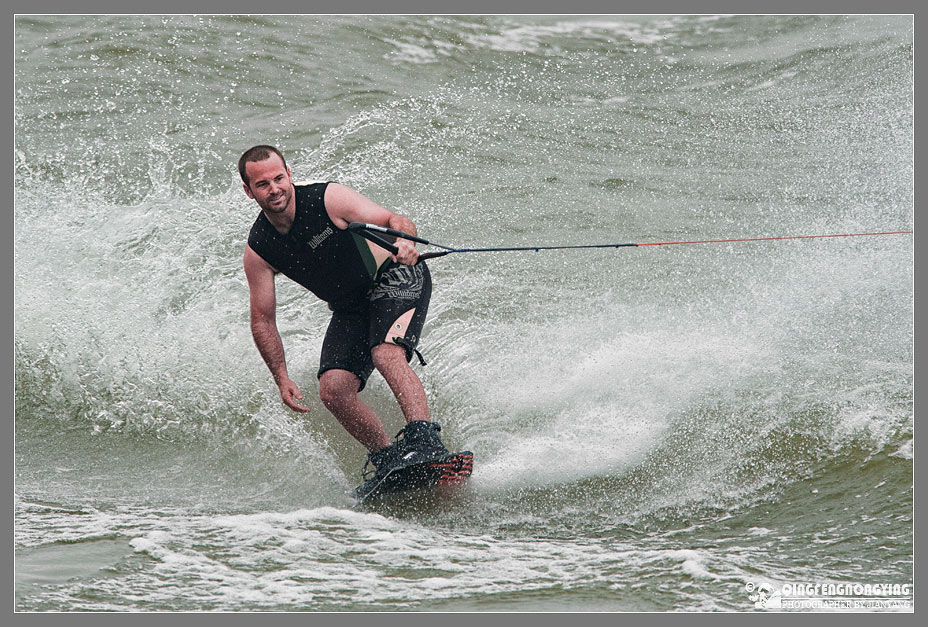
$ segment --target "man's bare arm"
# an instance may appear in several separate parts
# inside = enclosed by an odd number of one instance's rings
[[[252,335],[258,350],[270,371],[280,391],[283,402],[294,411],[306,412],[311,411],[295,401],[303,398],[297,386],[289,379],[283,345],[276,323],[276,298],[273,269],[249,247],[245,247],[244,266],[250,292],[250,320]]]
[[[417,235],[417,230],[413,222],[404,216],[393,212],[379,205],[351,188],[336,183],[332,183],[327,186],[324,199],[326,210],[330,218],[340,229],[345,229],[350,222],[364,222],[392,228],[413,235]],[[390,256],[403,264],[414,265],[418,260],[418,253],[413,242],[403,239],[397,239],[395,243],[400,252]]]

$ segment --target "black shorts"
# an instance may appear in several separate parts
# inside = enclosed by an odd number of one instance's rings
[[[318,377],[328,370],[339,369],[350,371],[360,378],[359,391],[363,389],[374,368],[370,349],[388,341],[405,347],[407,362],[411,359],[419,340],[426,316],[432,288],[429,270],[424,261],[412,266],[390,262],[390,266],[381,271],[377,281],[366,298],[361,300],[353,307],[335,310],[328,327],[322,347]]]

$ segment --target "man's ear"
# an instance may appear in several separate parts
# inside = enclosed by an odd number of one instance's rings
[[[245,192],[248,197],[253,199],[254,197],[252,193],[248,184],[243,183],[243,188]]]

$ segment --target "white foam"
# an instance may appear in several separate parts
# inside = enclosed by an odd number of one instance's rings
[[[317,595],[334,595],[349,603],[389,598],[397,601],[462,596],[475,592],[504,592],[563,584],[563,579],[596,577],[598,563],[622,560],[611,552],[571,543],[502,541],[483,536],[475,538],[448,536],[413,524],[400,522],[377,515],[325,508],[316,510],[196,519],[189,525],[154,531],[132,541],[132,546],[158,560],[156,572],[193,582],[187,593],[230,607],[246,602],[260,606],[288,602],[310,602]],[[431,571],[431,576],[409,579],[392,571]],[[177,590],[163,589],[154,592],[166,599],[176,596]],[[295,541],[304,550],[292,552]],[[565,562],[571,566],[560,569],[556,562]],[[221,554],[212,558],[207,553]]]
[[[718,579],[719,577],[708,569],[709,555],[705,552],[689,549],[673,549],[669,550],[662,550],[652,551],[647,553],[647,560],[652,562],[670,559],[670,560],[678,563],[681,571],[691,577],[698,579]]]
[[[890,454],[891,456],[898,457],[905,459],[910,460],[914,459],[914,439],[910,439],[905,443],[897,450]]]
[[[707,569],[699,559],[685,559],[681,564],[681,568],[682,572],[696,579],[716,579],[717,577]]]
[[[155,560],[144,573],[136,573],[131,590],[119,589],[118,596],[130,605],[143,601],[165,607],[205,607],[224,610],[310,605],[324,598],[330,604],[357,607],[357,603],[378,603],[386,600],[398,605],[428,600],[566,588],[576,585],[625,585],[630,582],[620,574],[654,568],[670,559],[686,575],[695,579],[714,579],[706,552],[688,549],[643,551],[625,543],[531,538],[500,538],[484,534],[473,536],[427,527],[374,514],[329,508],[220,516],[174,516],[156,520],[157,527],[130,540],[131,547]],[[126,583],[104,578],[93,583],[103,591]]]
[[[385,58],[398,61],[416,64],[423,64],[436,62],[439,58],[435,52],[417,44],[387,39],[385,41],[391,44],[398,49],[394,52],[388,53]]]
[[[464,39],[472,45],[502,52],[540,52],[551,43],[545,40],[557,41],[564,37],[591,38],[599,39],[606,38],[624,39],[634,44],[654,44],[673,36],[672,32],[660,29],[661,24],[651,25],[611,20],[572,20],[545,25],[515,26],[503,29],[497,34],[467,34]],[[558,46],[551,45],[551,51],[561,50]]]

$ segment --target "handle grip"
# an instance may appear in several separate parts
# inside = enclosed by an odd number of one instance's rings
[[[423,261],[430,259],[447,255],[455,251],[448,250],[443,251],[435,251],[425,252],[420,254],[418,260]]]
[[[361,236],[389,251],[394,255],[398,253],[398,249],[395,245],[384,238],[376,234],[364,229],[353,229]]]
[[[348,230],[356,233],[382,247],[394,254],[398,254],[398,248],[392,243],[372,231],[376,231],[392,235],[425,244],[431,244],[428,240],[414,236],[409,235],[389,228],[371,224],[359,222],[350,222],[348,226]],[[444,256],[456,250],[448,248],[447,250],[420,253],[419,257],[419,261],[424,261],[428,259]]]
[[[347,228],[351,231],[357,232],[363,235],[365,232],[376,231],[400,238],[424,244],[429,245],[429,241],[423,238],[405,233],[394,229],[373,224],[358,222],[350,222]]]

